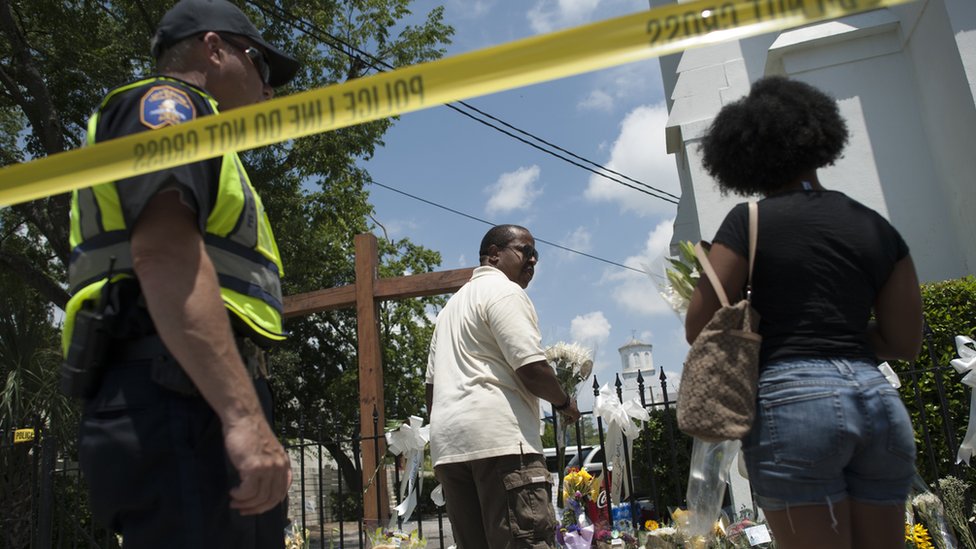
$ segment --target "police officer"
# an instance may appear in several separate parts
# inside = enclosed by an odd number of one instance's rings
[[[270,428],[271,403],[262,348],[283,339],[279,252],[261,201],[236,152],[219,157],[99,185],[73,193],[71,219],[70,299],[63,331],[68,374],[86,374],[85,355],[93,365],[95,383],[80,390],[85,398],[80,431],[80,462],[89,486],[92,510],[97,520],[122,534],[124,547],[283,547],[284,507],[282,503],[291,481],[290,460]],[[246,15],[227,0],[181,0],[163,16],[151,45],[159,74],[115,89],[107,95],[89,122],[88,143],[165,127],[272,98],[274,88],[292,80],[300,63],[265,41]],[[150,161],[163,147],[136,148],[137,160]]]

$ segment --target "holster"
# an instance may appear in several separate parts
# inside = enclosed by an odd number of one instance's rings
[[[72,337],[66,357],[62,362],[60,370],[60,389],[66,396],[78,398],[90,398],[97,389],[105,361],[107,348],[110,338],[108,323],[100,310],[82,309],[76,313]]]

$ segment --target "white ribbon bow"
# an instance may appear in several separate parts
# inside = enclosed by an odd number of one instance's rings
[[[958,373],[966,373],[961,381],[972,388],[969,421],[966,433],[957,453],[957,463],[965,461],[966,465],[970,465],[970,459],[976,452],[976,343],[971,337],[961,336],[956,336],[955,341],[959,358],[953,359],[951,363]]]
[[[400,495],[402,502],[396,508],[397,513],[391,518],[389,527],[391,531],[396,530],[396,523],[399,517],[403,517],[404,521],[408,520],[417,504],[418,496],[422,489],[422,478],[418,475],[423,459],[424,451],[429,440],[429,426],[422,426],[424,421],[421,417],[411,416],[408,422],[401,425],[397,430],[385,434],[390,453],[397,455],[403,454],[406,464],[400,484]]]
[[[640,433],[642,426],[642,422],[649,420],[649,415],[636,398],[621,403],[606,383],[601,388],[595,400],[594,414],[601,418],[607,431],[605,445],[607,462],[617,474],[611,474],[611,503],[619,503],[621,491],[624,485],[623,480],[629,476],[627,460],[624,459],[624,441],[626,440],[628,454],[632,454],[632,448],[633,442]],[[634,419],[641,423],[635,425]]]

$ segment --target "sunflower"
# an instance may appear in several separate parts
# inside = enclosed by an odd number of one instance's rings
[[[911,542],[916,549],[934,549],[929,533],[923,525],[919,524],[912,525],[906,524],[905,527],[905,535],[906,541]]]

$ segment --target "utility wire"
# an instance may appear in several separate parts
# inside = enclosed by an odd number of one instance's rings
[[[551,155],[573,165],[632,189],[673,204],[678,204],[678,200],[667,196],[663,196],[654,193],[669,194],[655,188],[650,187],[645,184],[637,182],[648,187],[652,190],[644,189],[607,175],[587,166],[575,161],[561,156],[536,144],[478,118],[448,103],[446,106],[461,114],[498,131],[547,154]],[[582,159],[586,162],[593,164],[590,160]],[[568,153],[574,156],[576,154]]]
[[[679,197],[603,166],[500,119],[463,101],[457,103],[508,128],[568,155],[580,161],[580,163],[522,138],[488,121],[479,118],[451,104],[444,105],[457,112],[538,150],[621,185],[673,204],[678,204]],[[312,22],[306,21],[296,16],[285,9],[256,0],[248,0],[252,5],[288,24],[303,33],[314,37],[333,49],[342,53],[359,62],[380,72],[384,72],[383,68],[390,70],[396,69],[389,63],[331,34]],[[625,178],[635,184],[629,184],[607,173]],[[358,54],[343,50],[340,45]],[[595,169],[581,163],[596,167]]]
[[[561,147],[533,134],[512,125],[505,121],[498,118],[463,101],[459,101],[459,103],[476,112],[517,132],[530,137],[572,157],[610,173],[623,178],[654,191],[680,201],[680,197],[642,182],[631,177],[601,165]]]
[[[372,180],[372,184],[430,205],[490,226],[496,226],[497,224],[432,201]],[[535,236],[534,240],[562,250],[618,267],[646,275],[645,271],[616,262],[564,246]]]

